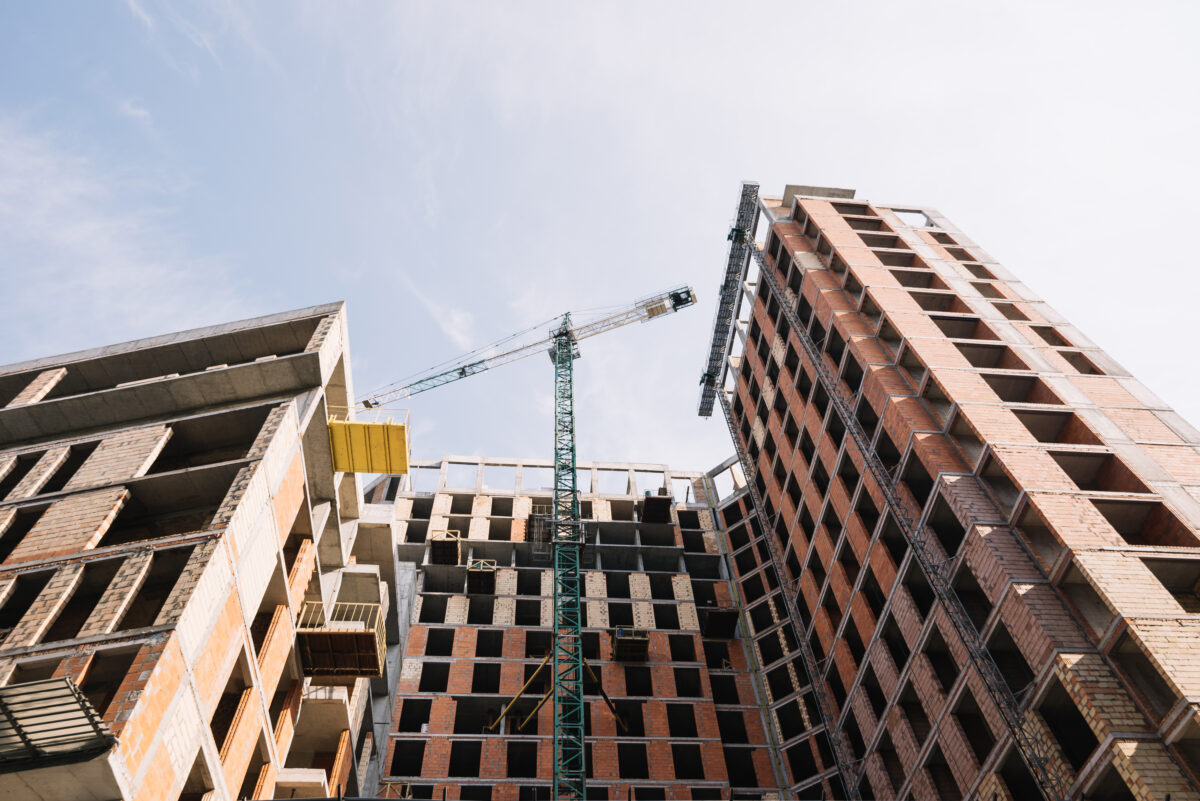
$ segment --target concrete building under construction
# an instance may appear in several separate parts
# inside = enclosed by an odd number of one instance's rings
[[[855,200],[853,191],[789,186],[782,197],[758,198],[756,184],[742,188],[701,404],[702,415],[720,404],[748,478],[748,491],[722,512],[742,607],[767,678],[789,665],[788,677],[769,684],[772,723],[782,738],[791,796],[902,799],[1196,799],[1200,768],[1200,687],[1195,659],[1200,638],[1200,434],[934,209]]]
[[[724,416],[736,455],[716,467],[572,461],[577,472],[583,715],[588,799],[818,799],[1200,801],[1200,676],[1193,663],[1200,628],[1200,435],[932,208],[864,202],[848,190],[790,186],[770,199],[742,186],[702,384],[700,414]],[[351,796],[503,801],[554,798],[557,723],[551,697],[559,595],[550,525],[557,459],[451,457],[409,463],[405,425],[354,429],[345,307],[335,304],[0,368],[0,791],[14,799],[184,801]],[[659,316],[694,300],[678,290],[632,308],[619,322]],[[548,443],[530,443],[529,455],[549,455]]]

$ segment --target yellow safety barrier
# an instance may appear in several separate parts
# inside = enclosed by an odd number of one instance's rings
[[[409,465],[408,410],[381,408],[369,410],[352,410],[342,407],[331,407],[328,425],[334,472],[389,474],[395,475],[408,474]],[[400,412],[400,420],[393,418]]]

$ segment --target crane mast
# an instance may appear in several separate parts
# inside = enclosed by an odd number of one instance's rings
[[[520,334],[364,397],[360,403],[371,409],[547,350],[554,365],[554,485],[551,514],[547,525],[553,556],[554,584],[554,643],[552,649],[552,689],[554,725],[553,798],[557,801],[587,801],[584,731],[584,664],[582,648],[581,577],[582,551],[586,542],[581,521],[577,469],[573,381],[573,362],[579,356],[578,341],[635,322],[644,322],[696,303],[692,288],[685,286],[649,297],[584,323],[572,320],[571,312],[556,318],[548,336],[522,344],[513,344]]]
[[[582,642],[581,623],[581,552],[584,542],[579,506],[576,466],[576,447],[573,398],[573,362],[577,352],[575,339],[571,331],[569,314],[565,314],[560,328],[554,336],[553,354],[555,377],[554,413],[554,491],[551,528],[554,566],[554,604],[555,634],[553,648],[554,779],[554,799],[586,799],[585,786],[586,768],[585,763]]]

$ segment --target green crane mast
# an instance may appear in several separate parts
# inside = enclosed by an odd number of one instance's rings
[[[573,321],[569,312],[554,320],[548,335],[528,342],[530,332],[543,330],[542,324],[398,382],[359,400],[364,407],[373,408],[548,350],[555,371],[554,417],[554,486],[549,534],[553,555],[554,585],[554,641],[552,653],[552,694],[555,725],[554,730],[553,798],[557,801],[586,801],[586,767],[584,731],[581,576],[582,551],[586,543],[580,512],[576,467],[576,448],[573,379],[573,361],[579,357],[578,340],[636,322],[643,322],[695,304],[693,289],[684,286],[640,300],[614,311],[610,310],[584,322]]]

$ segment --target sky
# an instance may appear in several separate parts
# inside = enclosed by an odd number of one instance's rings
[[[347,301],[356,394],[372,390],[570,310],[621,305],[679,284],[693,285],[698,306],[584,341],[576,372],[579,460],[645,461],[706,470],[732,453],[724,423],[695,412],[731,220],[743,179],[777,196],[787,183],[852,187],[867,200],[935,206],[1187,419],[1200,425],[1200,392],[1192,355],[1200,274],[1187,244],[1195,227],[1191,193],[1200,178],[1199,6],[1191,3],[648,2],[630,3],[101,1],[0,4],[0,364],[338,300]],[[550,458],[552,373],[548,360],[535,357],[410,398],[414,459],[452,454]]]

